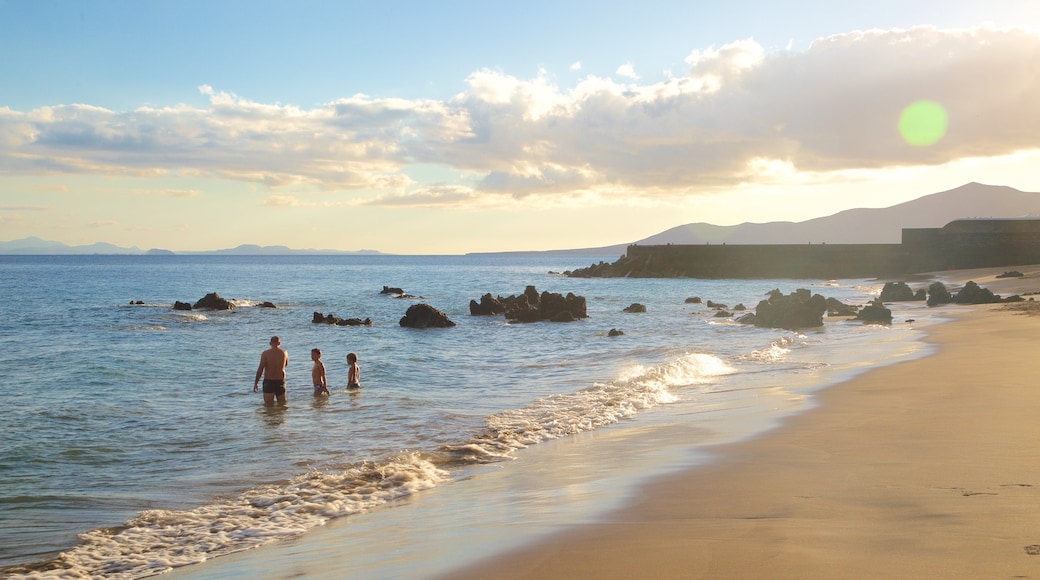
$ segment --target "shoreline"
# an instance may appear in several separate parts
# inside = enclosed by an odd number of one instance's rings
[[[1040,532],[1032,522],[1040,505],[1040,453],[1030,445],[1040,436],[1040,391],[1034,388],[1032,355],[1040,348],[1040,318],[1022,316],[1012,309],[1035,307],[1034,303],[958,307],[951,321],[928,328],[926,341],[936,349],[931,355],[875,368],[815,394],[815,407],[787,418],[781,426],[755,438],[708,449],[718,460],[646,483],[636,498],[598,522],[580,524],[539,542],[444,575],[451,578],[609,578],[640,577],[729,578],[741,577],[806,578],[1030,577],[1040,561]],[[1036,278],[993,281],[995,274],[970,271],[966,277],[1001,294],[1037,290]]]

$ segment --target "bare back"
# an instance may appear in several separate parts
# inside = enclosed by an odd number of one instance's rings
[[[279,347],[272,347],[262,353],[260,361],[259,370],[267,380],[285,380],[285,370],[288,360],[288,355],[286,351]]]

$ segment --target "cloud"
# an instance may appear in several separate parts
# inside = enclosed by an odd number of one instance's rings
[[[615,74],[619,76],[635,80],[636,80],[640,77],[635,73],[634,67],[631,63],[627,63],[618,67]]]
[[[579,61],[575,61],[569,68],[573,71],[577,71],[581,70],[583,64]]]
[[[767,52],[752,39],[691,51],[685,58],[686,68],[659,82],[640,83],[630,63],[617,69],[618,80],[587,75],[571,87],[558,87],[544,70],[531,80],[484,68],[469,75],[463,90],[450,100],[376,98],[360,94],[313,107],[258,103],[205,85],[198,89],[210,99],[207,107],[174,106],[118,112],[88,105],[56,105],[25,112],[0,107],[0,175],[94,174],[148,177],[171,175],[225,179],[265,184],[272,194],[262,203],[277,206],[316,204],[305,194],[284,195],[286,189],[327,193],[350,192],[351,199],[330,204],[449,205],[516,203],[550,196],[569,197],[685,196],[748,184],[815,178],[832,173],[946,163],[960,159],[999,156],[1040,148],[1040,111],[1034,95],[1040,94],[1040,35],[1022,30],[985,27],[963,30],[915,29],[857,31],[816,40],[806,50]],[[941,139],[929,147],[909,147],[898,134],[899,112],[919,99],[935,102],[945,108],[949,126]],[[465,185],[421,183],[408,176],[407,168],[422,163],[469,176]]]

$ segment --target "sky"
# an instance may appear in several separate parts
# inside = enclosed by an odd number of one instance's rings
[[[628,1],[318,1],[0,0],[0,242],[32,236],[78,245],[106,242],[129,248],[204,251],[250,244],[403,254],[434,254],[586,248],[633,242],[681,224],[802,221],[858,207],[887,207],[974,181],[1040,192],[1040,9],[1035,0],[956,0]]]

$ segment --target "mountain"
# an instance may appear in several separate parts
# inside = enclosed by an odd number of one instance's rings
[[[137,247],[125,248],[102,242],[88,245],[70,246],[60,242],[41,239],[37,237],[27,237],[21,239],[4,242],[0,242],[0,254],[18,255],[77,255],[100,254],[143,254],[144,252]]]
[[[948,191],[926,195],[918,199],[885,208],[866,208],[846,210],[832,215],[799,222],[746,223],[730,226],[720,226],[707,223],[693,223],[679,226],[634,242],[639,245],[698,245],[708,243],[753,244],[795,244],[818,243],[844,244],[901,243],[902,228],[939,228],[956,219],[977,218],[1011,218],[1040,217],[1040,193],[1021,191],[1010,187],[987,185],[973,182]],[[532,252],[512,252],[512,254],[599,255],[604,256],[625,254],[628,243],[594,248]]]
[[[833,215],[800,222],[745,223],[733,226],[717,226],[705,223],[696,223],[679,226],[636,242],[641,245],[724,243],[743,244],[789,244],[822,243],[860,244],[869,243],[900,243],[903,228],[939,228],[956,219],[975,218],[1007,218],[1040,217],[1040,193],[1020,191],[1010,187],[970,183],[955,189],[929,195],[887,208],[846,210]]]
[[[0,241],[0,255],[91,255],[96,254],[119,255],[174,255],[178,254],[189,255],[378,255],[382,253],[374,250],[347,251],[307,249],[298,250],[282,246],[261,246],[249,244],[241,245],[235,248],[209,251],[177,252],[163,249],[152,249],[143,251],[136,247],[126,248],[102,242],[89,245],[71,246],[60,242],[41,239],[37,237],[28,237],[5,242]]]

